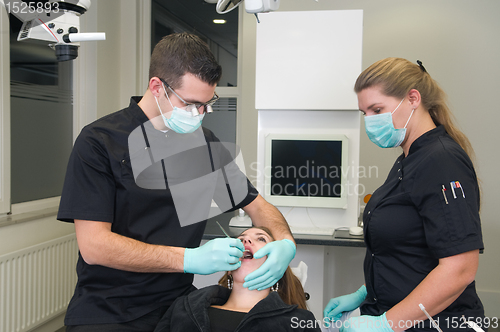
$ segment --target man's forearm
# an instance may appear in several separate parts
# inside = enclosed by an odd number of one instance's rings
[[[130,238],[111,232],[111,224],[107,223],[91,221],[75,220],[75,226],[77,234],[77,239],[81,254],[86,263],[93,265],[100,265],[116,269],[133,272],[156,273],[183,272],[184,248],[149,244]]]

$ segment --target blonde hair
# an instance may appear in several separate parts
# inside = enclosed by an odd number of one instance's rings
[[[403,98],[412,89],[418,90],[421,96],[421,101],[423,106],[428,112],[436,125],[443,125],[446,131],[462,148],[467,154],[472,161],[474,158],[474,152],[469,140],[457,127],[452,113],[447,105],[445,93],[438,84],[427,72],[421,64],[417,65],[405,59],[399,58],[386,58],[374,63],[360,74],[357,79],[354,88],[355,92],[358,93],[367,88],[376,86],[380,88],[382,93],[387,96],[399,98]]]
[[[283,276],[278,282],[278,294],[284,303],[291,305],[298,305],[298,308],[305,309],[307,310],[307,306],[306,301],[305,292],[299,279],[295,276],[290,267],[287,268]],[[221,286],[228,288],[228,272],[226,272],[221,278],[218,283]],[[269,235],[274,242],[275,240],[272,234],[268,228],[264,227],[251,227],[254,228],[261,229]]]

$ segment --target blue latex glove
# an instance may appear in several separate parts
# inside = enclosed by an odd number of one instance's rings
[[[291,240],[285,239],[284,240],[274,241],[267,244],[255,253],[253,257],[257,259],[261,258],[267,255],[268,256],[265,262],[256,270],[248,274],[245,278],[245,283],[242,285],[250,290],[256,289],[261,290],[272,287],[277,281],[281,279],[291,260],[295,257],[296,249],[295,245]]]
[[[203,245],[197,248],[186,248],[184,254],[184,272],[189,273],[205,275],[221,271],[231,271],[240,267],[241,263],[240,259],[243,255],[244,247],[241,240],[233,238],[218,238],[209,241]]]
[[[367,293],[365,285],[363,285],[354,293],[334,298],[331,299],[327,305],[324,310],[324,317],[326,317],[333,321],[339,320],[341,317],[343,312],[351,311],[359,307],[361,303],[366,299]]]
[[[386,318],[386,312],[380,316],[364,316],[352,317],[345,321],[340,328],[340,332],[394,332]]]

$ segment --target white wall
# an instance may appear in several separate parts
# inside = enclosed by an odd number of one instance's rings
[[[392,0],[353,0],[317,1],[287,0],[280,3],[280,11],[363,9],[364,24],[363,41],[363,69],[379,59],[391,56],[407,58],[412,61],[421,60],[428,71],[441,85],[448,94],[452,109],[460,126],[471,141],[477,155],[476,168],[482,183],[482,208],[481,212],[485,252],[480,258],[480,266],[476,277],[477,287],[489,317],[500,317],[500,293],[498,256],[500,252],[500,223],[496,222],[495,204],[499,197],[500,179],[497,175],[496,168],[500,161],[493,135],[500,120],[499,106],[495,103],[497,80],[500,75],[500,44],[497,39],[500,32],[500,2],[496,0],[480,0],[476,1],[462,0],[423,0],[416,2]],[[257,116],[253,97],[255,93],[255,39],[256,23],[254,15],[244,14],[243,19],[243,33],[240,49],[244,50],[241,82],[243,90],[238,135],[248,171],[250,163],[256,160]],[[367,193],[372,192],[382,183],[400,150],[396,149],[383,150],[374,146],[362,132],[360,151],[360,167],[376,166],[379,171],[360,179],[360,183],[364,185]],[[306,83],[298,81],[297,86],[300,94],[300,84]]]
[[[56,220],[55,216],[51,217],[46,217],[3,227],[0,228],[0,255],[6,254],[61,237],[75,232],[73,225],[60,222]]]
[[[143,95],[147,88],[150,48],[150,12],[151,8],[150,1],[138,0],[94,0],[92,4],[98,6],[98,31],[106,31],[106,42],[97,43],[98,68],[96,81],[98,89],[97,98],[97,119],[128,106],[131,96]],[[141,20],[144,11],[148,20]]]

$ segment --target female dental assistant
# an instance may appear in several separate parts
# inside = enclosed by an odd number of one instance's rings
[[[364,263],[365,284],[357,292],[330,300],[324,311],[324,315],[334,320],[339,319],[341,313],[360,307],[361,317],[352,317],[345,322],[341,331],[436,331],[418,304],[422,304],[443,331],[471,331],[461,316],[480,323],[484,323],[484,309],[475,289],[474,279],[478,267],[479,253],[483,248],[479,211],[479,190],[475,171],[470,158],[472,151],[469,141],[454,125],[442,90],[426,71],[421,62],[417,65],[401,58],[388,58],[376,62],[359,75],[355,85],[359,107],[365,116],[365,129],[372,143],[384,148],[401,146],[404,152],[397,159],[384,184],[374,192],[364,211],[364,231],[367,250]]]

